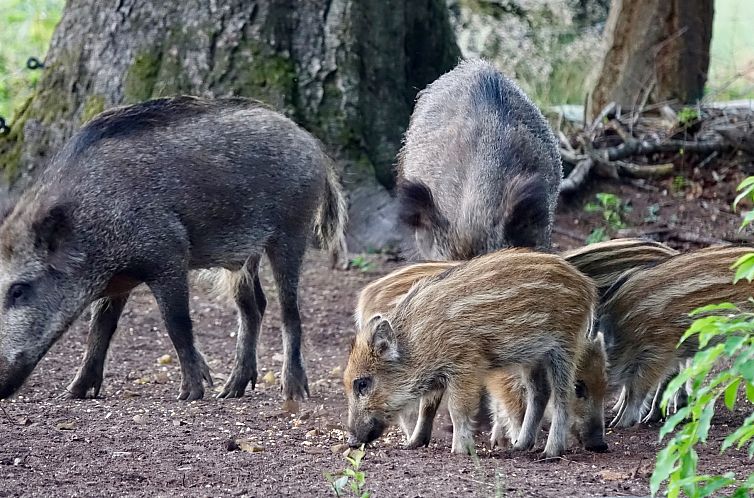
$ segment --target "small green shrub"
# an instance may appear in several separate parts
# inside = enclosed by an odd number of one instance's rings
[[[609,193],[598,193],[596,196],[597,202],[589,202],[584,207],[584,211],[588,213],[601,213],[606,226],[594,228],[586,240],[587,244],[599,242],[609,239],[611,234],[625,227],[624,215],[630,212],[630,206],[623,202],[619,196]]]
[[[365,272],[369,270],[373,267],[373,262],[364,256],[359,255],[349,261],[350,266]]]
[[[330,484],[331,488],[337,497],[342,497],[349,496],[361,498],[369,498],[372,494],[366,489],[366,474],[360,470],[361,463],[365,455],[364,446],[359,449],[350,450],[345,458],[348,465],[345,469],[334,475],[327,473],[324,475]]]
[[[657,456],[656,466],[650,481],[651,493],[655,496],[665,481],[667,497],[676,497],[682,494],[690,498],[697,498],[719,495],[722,489],[734,497],[748,497],[754,490],[754,474],[739,476],[732,471],[721,475],[699,475],[697,445],[706,443],[716,403],[721,397],[726,408],[731,411],[735,408],[739,391],[743,390],[749,403],[754,403],[754,300],[743,310],[730,303],[713,304],[693,311],[691,315],[697,317],[682,338],[681,343],[693,336],[698,338],[700,347],[691,364],[672,380],[663,394],[662,408],[666,409],[670,399],[677,390],[688,383],[690,387],[688,404],[668,419],[660,431],[660,440],[676,431]],[[751,414],[723,440],[721,453],[733,447],[740,448],[746,447],[750,459],[754,454],[754,414]],[[750,282],[754,279],[754,252],[740,258],[733,266],[736,271],[731,280],[731,284],[744,279]],[[742,199],[754,197],[754,177],[749,177],[738,186],[740,193],[734,204],[734,209]],[[711,371],[721,358],[727,359],[730,366],[717,373]],[[754,218],[751,212],[745,215],[742,227],[749,225]]]

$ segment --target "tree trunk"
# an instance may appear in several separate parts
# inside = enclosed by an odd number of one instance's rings
[[[693,103],[702,97],[707,75],[714,9],[713,0],[613,0],[605,31],[607,48],[601,65],[597,67],[596,77],[589,104],[589,115],[595,117],[609,102],[616,102],[626,110],[636,106],[644,99],[644,93],[652,88],[650,103],[677,99],[681,103]]]
[[[258,0],[173,0],[161,2],[122,0],[115,2],[92,0],[69,0],[52,40],[39,86],[11,125],[11,133],[0,141],[0,156],[6,178],[22,189],[51,155],[80,125],[105,108],[181,93],[214,96],[240,95],[261,99],[287,114],[322,140],[331,153],[348,165],[345,172],[350,180],[377,180],[388,188],[393,183],[392,165],[411,112],[416,91],[455,65],[459,54],[448,20],[445,0]]]

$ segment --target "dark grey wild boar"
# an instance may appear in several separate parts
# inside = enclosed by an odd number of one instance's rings
[[[558,145],[547,122],[538,109],[518,87],[485,61],[471,60],[461,63],[420,92],[398,160],[399,192],[402,220],[413,228],[419,253],[428,260],[464,260],[505,247],[534,247],[547,250],[550,246],[551,231],[562,172]]]
[[[257,102],[241,99],[209,100],[181,96],[105,111],[86,125],[61,149],[41,177],[20,199],[0,228],[0,295],[3,299],[0,314],[0,398],[7,398],[17,390],[43,356],[90,303],[93,308],[86,353],[78,373],[66,391],[76,399],[100,392],[106,352],[131,289],[144,282],[155,297],[181,364],[182,380],[179,399],[203,398],[203,380],[211,383],[209,368],[195,346],[189,314],[188,273],[191,269],[220,268],[232,273],[229,281],[239,314],[239,329],[234,367],[220,397],[242,396],[248,384],[257,382],[256,342],[266,302],[257,274],[260,257],[266,252],[276,280],[284,323],[282,391],[286,399],[303,399],[309,390],[302,356],[298,293],[300,267],[310,233],[315,228],[325,246],[340,241],[345,220],[345,203],[332,165],[316,139],[288,119]]]

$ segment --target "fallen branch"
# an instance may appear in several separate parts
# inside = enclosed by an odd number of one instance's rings
[[[568,194],[577,191],[585,181],[590,171],[594,165],[594,161],[590,158],[585,158],[577,163],[576,165],[567,177],[560,183],[560,193]]]
[[[571,239],[579,241],[580,243],[584,243],[585,239],[581,234],[556,226],[553,227],[553,232],[571,238]]]
[[[646,156],[657,153],[687,153],[709,154],[713,152],[723,152],[731,148],[730,144],[721,140],[695,141],[673,140],[669,140],[658,142],[653,142],[642,140],[631,140],[618,146],[605,149],[600,151],[605,159],[609,161],[615,161],[638,155]]]

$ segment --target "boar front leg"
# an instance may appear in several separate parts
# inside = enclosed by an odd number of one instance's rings
[[[306,237],[300,240],[292,239],[271,245],[267,251],[277,286],[283,321],[283,349],[284,356],[281,389],[285,400],[293,400],[302,401],[309,396],[308,381],[303,363],[303,357],[301,348],[302,334],[301,322],[298,305],[298,288],[300,271],[304,253],[306,248]]]
[[[422,397],[420,402],[417,421],[412,435],[406,446],[407,449],[413,449],[429,445],[431,437],[433,422],[442,399],[444,392],[443,390],[437,390],[427,393]]]
[[[211,386],[212,382],[208,365],[201,354],[195,346],[189,309],[189,292],[186,272],[178,272],[166,274],[159,280],[153,280],[147,283],[154,296],[159,307],[169,336],[175,349],[180,362],[182,377],[181,389],[178,398],[180,400],[192,400],[201,399],[204,394],[203,380]]]
[[[235,363],[230,376],[218,398],[235,398],[243,396],[248,384],[254,389],[257,379],[257,343],[262,319],[266,308],[267,302],[258,277],[259,257],[249,258],[241,272],[245,273],[236,282],[236,287],[233,292],[238,312],[239,329],[237,339]]]
[[[447,386],[448,408],[453,426],[452,453],[459,454],[473,454],[475,450],[473,437],[474,431],[473,418],[478,411],[481,392],[481,387],[473,379],[457,380]]]
[[[109,346],[116,329],[121,314],[129,297],[129,292],[118,296],[102,298],[91,304],[91,317],[86,350],[82,363],[74,379],[68,386],[63,396],[71,398],[85,398],[91,389],[93,398],[98,396],[102,385],[104,364]]]

